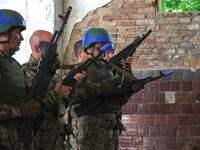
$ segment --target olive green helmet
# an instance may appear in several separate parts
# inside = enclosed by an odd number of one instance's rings
[[[90,44],[98,42],[101,42],[112,43],[110,35],[107,30],[106,30],[102,28],[91,28],[85,32],[82,44],[82,48],[87,48],[91,45]]]
[[[0,33],[4,33],[9,31],[12,27],[18,27],[23,29],[21,30],[25,30],[26,29],[26,25],[23,17],[17,12],[13,10],[5,9],[0,9]]]

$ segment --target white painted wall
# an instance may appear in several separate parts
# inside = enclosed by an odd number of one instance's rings
[[[58,23],[55,14],[61,14],[59,13],[63,11],[61,10],[65,10],[69,7],[67,6],[72,6],[72,11],[69,18],[68,23],[66,26],[65,31],[64,40],[60,41],[59,45],[60,44],[62,44],[62,49],[64,50],[68,43],[69,38],[74,25],[75,24],[83,19],[89,11],[93,10],[106,4],[112,0],[0,0],[0,9],[12,9],[18,11],[24,18],[26,22],[27,26],[27,30],[26,30],[22,33],[24,37],[24,41],[22,43],[20,47],[20,51],[19,51],[13,56],[21,63],[23,63],[27,61],[31,52],[31,50],[29,44],[29,38],[34,31],[40,29],[49,30],[47,31],[54,32],[54,30],[57,30],[58,30],[60,26],[53,25],[55,20],[56,20],[56,24]],[[54,9],[54,6],[59,7],[64,7],[62,8],[58,8]],[[60,3],[56,6],[55,3]],[[56,13],[55,12],[55,11],[60,11]],[[54,29],[55,26],[57,27]],[[60,51],[63,52],[64,54],[64,51]]]

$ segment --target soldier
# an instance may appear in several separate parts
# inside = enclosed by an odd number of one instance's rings
[[[71,118],[71,125],[73,129],[74,136],[71,137],[70,141],[73,150],[114,150],[118,149],[118,145],[115,144],[116,140],[119,136],[120,128],[121,128],[117,116],[120,113],[122,105],[126,103],[133,92],[136,92],[142,88],[137,85],[129,92],[119,94],[115,86],[109,81],[113,81],[115,79],[114,75],[111,70],[107,68],[105,64],[98,61],[92,64],[86,73],[86,78],[84,78],[82,83],[72,92],[69,98],[71,102],[70,116]],[[106,43],[112,43],[109,33],[105,29],[101,28],[91,28],[85,32],[82,47],[88,55],[93,58],[98,55],[98,48],[102,48]]]
[[[25,83],[23,70],[20,65],[12,56],[15,52],[19,50],[20,45],[23,40],[23,36],[22,36],[21,32],[26,29],[26,25],[23,17],[17,12],[13,10],[5,9],[1,9],[0,12],[0,149],[9,150],[13,150],[24,149],[23,143],[19,143],[19,137],[17,132],[24,118],[36,115],[42,112],[41,106],[35,98],[27,101],[27,96]]]
[[[85,58],[86,60],[87,55],[84,51],[84,49],[82,47],[82,40],[77,41],[74,45],[74,52],[78,60],[78,63],[81,63]]]
[[[60,148],[64,149],[64,147],[62,139],[58,139],[62,133],[61,132],[58,136],[58,129],[57,116],[56,116],[51,113],[45,113],[46,118],[42,124],[41,127],[39,131],[34,138],[32,145],[32,147],[36,150],[56,149]],[[42,42],[50,42],[52,38],[53,34],[49,32],[44,30],[36,30],[32,35],[29,40],[32,52],[28,62],[23,64],[22,66],[25,73],[25,77],[26,81],[27,89],[30,89],[31,86],[37,70],[37,66],[39,61],[42,57],[42,51],[40,48],[39,43]],[[58,95],[59,91],[60,82],[55,85],[56,81],[53,80],[58,80],[53,78],[50,84],[49,88],[47,92],[48,92],[43,99],[53,105],[57,103],[59,99]],[[62,86],[62,98],[68,98],[68,96],[72,88],[67,86]],[[61,122],[60,123],[61,127],[63,127],[64,123],[60,118]],[[60,145],[58,145],[58,142],[60,142]]]

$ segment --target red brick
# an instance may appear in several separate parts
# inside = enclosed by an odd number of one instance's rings
[[[183,38],[181,37],[176,37],[168,39],[170,40],[170,42],[174,43],[178,43],[183,42]]]
[[[165,150],[166,144],[166,138],[164,137],[155,137],[155,143],[156,147],[160,149],[161,150]]]
[[[155,12],[155,8],[153,7],[150,7],[146,8],[139,8],[137,12],[138,13],[151,13]]]
[[[160,81],[162,82],[158,82],[159,90],[162,91],[169,91],[169,81]]]
[[[88,27],[100,26],[99,25],[99,21],[89,21],[88,23]]]
[[[178,126],[178,136],[181,137],[186,137],[190,135],[190,127],[188,126]]]
[[[192,16],[192,12],[181,12],[177,14],[177,16],[178,18],[183,17],[191,17]]]
[[[156,58],[156,60],[161,60],[165,61],[167,58],[167,56],[165,55],[157,55]]]
[[[163,92],[157,92],[155,95],[155,103],[165,103],[165,93]]]
[[[168,104],[159,104],[159,114],[169,114],[170,112],[170,105]]]
[[[196,103],[192,104],[193,106],[193,113],[196,114],[200,114],[200,103]]]
[[[155,43],[155,39],[153,38],[148,38],[144,41],[149,44],[154,44]]]
[[[182,104],[182,113],[185,114],[192,114],[193,113],[192,104]]]
[[[127,103],[122,107],[122,113],[125,114],[136,114],[137,112],[137,104]]]
[[[159,31],[169,31],[169,32],[174,30],[175,26],[173,25],[160,25],[159,27]]]
[[[198,126],[190,126],[190,136],[200,136],[200,125],[196,125]]]
[[[148,126],[153,125],[154,125],[154,115],[150,115],[146,114],[148,115],[144,115],[143,119],[144,123],[144,125],[150,125]]]
[[[200,125],[200,114],[196,114],[194,115],[190,115],[189,120],[189,124],[192,125]]]
[[[161,126],[160,129],[160,136],[164,136],[167,137],[165,136],[170,137],[172,136],[172,130],[171,126]]]
[[[143,137],[133,137],[133,147],[142,147],[143,145]]]
[[[132,125],[133,124],[133,120],[132,115],[122,115],[122,121],[124,125]]]
[[[187,101],[185,102],[192,103],[196,102],[197,98],[197,94],[194,90],[194,93],[193,91],[191,92],[186,92],[186,99]]]
[[[154,148],[155,146],[155,137],[144,137],[143,140],[143,144],[144,148],[147,148],[149,150],[150,148]]]
[[[149,91],[158,91],[158,82],[154,81],[156,82],[150,82],[146,84],[148,92]]]
[[[144,115],[133,115],[132,119],[133,117],[133,121],[132,125],[145,125],[144,122]]]
[[[143,95],[143,101],[141,102],[148,103],[153,103],[154,100],[153,100],[155,93],[153,92],[144,92]]]
[[[132,143],[133,145],[132,140],[133,142],[132,136],[120,136],[120,140],[119,138],[120,142],[119,140],[121,146],[124,147],[132,147]]]
[[[163,49],[167,48],[167,45],[165,44],[155,44],[155,48],[158,49]]]
[[[138,136],[147,136],[148,134],[148,128],[149,130],[148,126],[138,126]]]
[[[131,27],[126,29],[127,33],[134,32],[136,31],[136,28],[135,27]]]
[[[177,150],[176,141],[176,137],[166,137],[166,150]]]
[[[177,133],[178,135],[177,131],[177,129],[178,131],[177,126],[172,126],[172,137],[177,137]]]
[[[189,115],[179,115],[178,118],[178,125],[189,125]]]
[[[136,126],[127,126],[127,131],[126,129],[127,135],[138,135],[138,127]]]
[[[135,94],[134,94],[131,96],[129,101],[132,103],[142,103],[143,99],[143,92],[139,92]]]
[[[131,20],[131,21],[127,21],[125,20],[121,22],[120,26],[134,26],[135,25],[135,21],[133,21]],[[131,36],[131,37],[134,37],[135,35],[134,36]],[[126,37],[127,37],[127,36]],[[130,36],[129,36],[130,37]]]
[[[192,91],[200,91],[200,81],[198,80],[194,80],[196,81],[192,81]]]
[[[110,33],[117,33],[118,31],[118,29],[116,28],[109,28],[108,31]]]
[[[165,16],[165,18],[175,18],[176,17],[176,13],[166,13]]]
[[[167,119],[167,125],[172,126],[173,125],[177,125],[177,121],[178,119],[177,115],[167,115],[166,121]]]
[[[138,2],[132,2],[134,3],[130,3],[128,6],[132,8],[142,8],[144,5],[144,3]]]
[[[160,134],[160,127],[158,126],[150,126],[149,129],[149,136],[152,137],[159,136]]]
[[[175,99],[176,103],[181,103],[188,102],[186,92],[177,92],[175,95]]]
[[[137,113],[140,114],[147,114],[148,112],[148,104],[138,104],[137,107]]]
[[[182,90],[185,91],[192,91],[192,81],[182,81]]]
[[[141,19],[145,19],[145,14],[128,14],[127,16],[128,18],[126,19],[130,20]]]
[[[148,113],[151,114],[159,114],[159,104],[149,104],[148,107]]]
[[[177,91],[181,90],[181,82],[179,81],[170,81],[169,83],[170,87],[170,91]]]
[[[155,115],[155,125],[159,126],[163,126],[167,125],[167,122],[166,115]]]
[[[182,113],[182,105],[180,104],[170,104],[170,114],[178,114]]]

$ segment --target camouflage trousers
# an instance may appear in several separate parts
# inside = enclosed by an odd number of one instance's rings
[[[115,122],[111,121],[108,121],[100,117],[96,118],[97,117],[87,116],[83,116],[78,118],[73,118],[71,122],[74,134],[74,138],[73,135],[70,139],[70,143],[72,146],[72,150],[116,150],[118,149],[119,135],[119,130],[114,130],[113,127],[115,126]]]
[[[64,130],[63,129],[59,129],[63,127],[58,127],[58,122],[57,118],[53,117],[47,117],[43,122],[40,128],[37,133],[33,139],[32,143],[29,146],[29,150],[62,150],[64,149],[63,142],[64,141],[60,135],[60,130]]]
[[[13,128],[8,128],[1,126],[0,127],[0,150],[25,150],[24,144],[19,142],[17,130]]]

